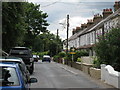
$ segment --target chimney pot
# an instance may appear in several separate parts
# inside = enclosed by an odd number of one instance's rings
[[[114,11],[118,10],[120,7],[120,1],[115,1],[114,7]]]
[[[110,9],[106,8],[108,9],[103,9],[103,18],[105,18],[111,14],[113,13],[111,7]]]
[[[112,11],[111,7],[110,10],[111,11]]]

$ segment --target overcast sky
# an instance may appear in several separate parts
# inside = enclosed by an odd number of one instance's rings
[[[62,40],[66,39],[66,20],[68,13],[70,17],[70,20],[69,37],[72,35],[72,29],[77,27],[78,26],[79,26],[84,23],[87,23],[87,19],[92,19],[95,14],[99,13],[101,14],[103,9],[107,8],[111,8],[113,9],[114,2],[117,0],[28,0],[28,2],[31,2],[42,5],[40,7],[40,8],[42,11],[47,13],[48,15],[48,19],[47,17],[48,23],[51,25],[48,28],[48,30],[52,33],[56,34],[57,33],[57,29],[59,29],[59,35]],[[60,24],[61,23],[63,24]]]

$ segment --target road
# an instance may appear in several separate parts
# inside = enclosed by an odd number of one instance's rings
[[[109,86],[98,81],[94,80],[87,75],[80,71],[73,68],[69,67],[66,65],[59,64],[54,62],[48,63],[49,62],[44,62],[38,61],[40,62],[35,62],[35,70],[33,74],[32,73],[31,77],[35,77],[39,80],[38,81],[37,83],[33,83],[31,86],[31,88],[111,88],[111,86]]]

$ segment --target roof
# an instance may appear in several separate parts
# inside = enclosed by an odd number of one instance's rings
[[[88,28],[86,28],[83,30],[77,33],[76,33],[69,38],[69,40],[73,40],[79,36],[83,35],[94,30],[96,28],[103,26],[104,22],[105,22],[111,19],[112,18],[120,15],[120,9],[118,9],[118,10],[104,19],[102,20],[98,23],[93,25]]]

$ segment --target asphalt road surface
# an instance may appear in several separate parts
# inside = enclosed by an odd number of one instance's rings
[[[84,73],[76,69],[70,67],[66,65],[60,64],[54,62],[48,63],[50,62],[44,62],[38,61],[40,62],[35,62],[35,70],[33,74],[32,73],[31,77],[35,77],[39,80],[38,81],[37,83],[33,83],[31,86],[31,88],[112,88],[111,86],[104,84],[101,82],[97,80],[94,80],[90,77]]]

